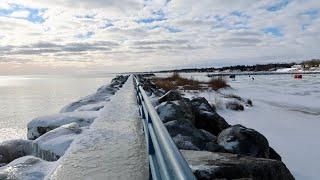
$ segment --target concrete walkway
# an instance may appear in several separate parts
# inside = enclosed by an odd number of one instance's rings
[[[95,120],[93,124],[74,141],[66,153],[60,160],[60,164],[53,173],[50,179],[71,179],[82,179],[86,180],[109,179],[148,179],[148,162],[144,136],[142,129],[142,123],[139,117],[132,77],[132,75],[121,89],[112,97],[110,102],[105,106],[101,113],[100,117]]]

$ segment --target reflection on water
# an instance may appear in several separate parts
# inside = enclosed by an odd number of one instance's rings
[[[21,138],[26,139],[26,129],[27,123],[35,117],[49,114],[56,113],[65,105],[84,96],[94,92],[100,86],[109,83],[113,77],[113,73],[105,76],[83,76],[79,77],[55,76],[0,76],[0,142],[11,139]]]

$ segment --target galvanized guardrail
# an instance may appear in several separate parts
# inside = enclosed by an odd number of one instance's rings
[[[137,94],[137,102],[139,106],[139,111],[141,116],[143,120],[144,132],[145,134],[149,158],[150,179],[164,179],[169,180],[173,179],[186,180],[194,180],[196,179],[192,171],[173,141],[166,128],[163,124],[155,109],[149,99],[144,90],[140,84],[137,77],[135,76],[133,78]]]

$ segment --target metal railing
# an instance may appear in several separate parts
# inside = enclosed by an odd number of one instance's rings
[[[161,120],[156,111],[138,80],[138,77],[134,76],[133,78],[137,94],[137,102],[139,106],[139,111],[141,116],[143,120],[144,131],[146,139],[147,146],[149,157],[149,161],[150,179],[171,179],[176,179],[183,180],[187,179],[194,180],[196,179],[192,171],[173,141],[166,128],[163,124]]]

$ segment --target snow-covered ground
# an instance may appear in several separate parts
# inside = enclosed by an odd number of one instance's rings
[[[271,146],[281,155],[285,163],[297,179],[308,179],[315,180],[320,178],[318,163],[320,159],[320,142],[318,138],[320,135],[319,126],[320,128],[320,75],[303,75],[303,79],[295,79],[290,75],[274,75],[270,76],[254,76],[255,80],[247,76],[237,76],[235,81],[229,80],[232,89],[223,90],[221,93],[229,94],[229,93],[238,95],[244,98],[252,99],[254,107],[245,107],[245,111],[233,111],[222,108],[218,109],[219,114],[223,116],[230,124],[241,124],[257,130],[267,137]],[[193,94],[187,93],[187,96],[204,96],[212,103],[222,102],[226,99],[218,100],[222,96],[217,93],[205,91],[198,94]],[[181,75],[187,77],[205,81],[209,79],[206,73],[186,73]],[[167,74],[161,74],[158,76],[167,76]]]

